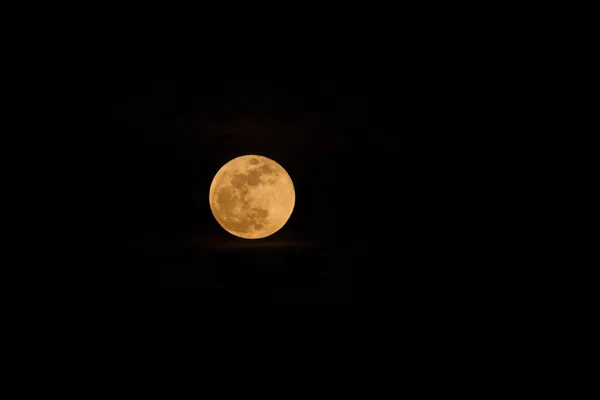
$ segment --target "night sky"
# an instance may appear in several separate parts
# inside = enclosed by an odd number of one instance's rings
[[[391,149],[377,142],[382,138],[377,124],[373,83],[328,78],[287,81],[243,80],[204,80],[187,77],[172,79],[126,77],[104,89],[109,101],[108,123],[116,139],[116,158],[109,163],[118,174],[114,199],[118,223],[114,231],[126,248],[119,262],[126,269],[138,271],[140,283],[166,288],[189,287],[214,290],[227,289],[258,289],[266,291],[328,293],[352,296],[360,271],[374,258],[365,258],[367,245],[388,235],[378,231],[385,215],[398,209],[401,175],[390,174],[389,168],[396,163]],[[208,203],[209,186],[218,169],[234,157],[248,154],[264,155],[280,163],[290,175],[295,185],[296,203],[292,216],[284,227],[272,236],[259,240],[244,240],[227,233],[214,219]],[[385,228],[397,232],[398,225]]]

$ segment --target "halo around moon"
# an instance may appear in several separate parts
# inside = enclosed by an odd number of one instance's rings
[[[275,161],[261,155],[245,155],[236,158],[225,164],[216,174],[211,183],[209,195],[210,208],[217,222],[228,232],[236,236],[247,239],[257,239],[269,236],[280,230],[286,223],[291,216],[295,203],[295,192],[293,182],[284,168]]]

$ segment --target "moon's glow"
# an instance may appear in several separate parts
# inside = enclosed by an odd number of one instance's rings
[[[216,174],[211,184],[209,196],[209,201],[212,213],[219,224],[227,231],[236,236],[248,239],[255,239],[267,237],[281,229],[291,216],[295,203],[295,192],[291,178],[282,166],[270,159],[259,155],[246,155],[234,159],[225,164]]]

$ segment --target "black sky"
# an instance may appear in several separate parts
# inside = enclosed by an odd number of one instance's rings
[[[369,199],[382,196],[381,177],[388,174],[379,167],[381,147],[375,146],[378,126],[372,121],[374,101],[370,84],[342,79],[271,80],[206,80],[190,78],[161,79],[130,77],[114,81],[104,91],[109,105],[107,120],[115,138],[116,158],[109,161],[109,168],[119,172],[113,201],[118,222],[117,235],[127,250],[121,260],[124,267],[141,271],[139,280],[163,287],[192,287],[208,289],[237,288],[279,291],[325,292],[351,294],[360,251],[374,235],[367,229],[382,210],[373,208]],[[244,154],[260,154],[275,160],[285,167],[292,178],[296,189],[296,206],[290,219],[283,229],[270,237],[257,241],[239,239],[224,231],[213,218],[208,203],[208,190],[213,177],[220,167],[231,159]]]

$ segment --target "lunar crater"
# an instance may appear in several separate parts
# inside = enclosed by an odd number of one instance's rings
[[[237,188],[239,188],[243,187],[246,182],[248,177],[245,175],[240,174],[238,175],[237,175],[230,181],[233,186]]]

